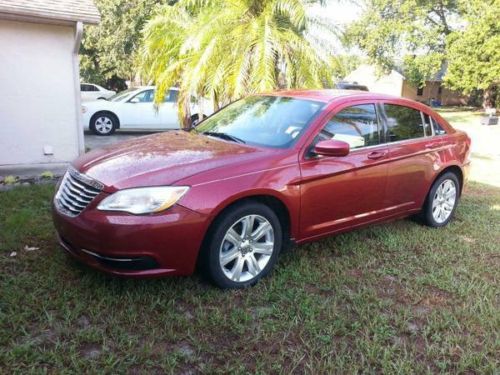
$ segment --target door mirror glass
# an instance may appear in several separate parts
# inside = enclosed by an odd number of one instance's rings
[[[329,156],[335,156],[340,157],[348,155],[350,150],[350,147],[348,143],[343,141],[337,140],[326,140],[318,142],[314,147],[314,153],[318,155]]]

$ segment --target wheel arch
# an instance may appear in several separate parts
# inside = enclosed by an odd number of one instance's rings
[[[205,232],[197,258],[197,269],[200,265],[200,261],[203,257],[203,251],[207,248],[207,244],[209,240],[214,228],[217,223],[217,219],[221,217],[224,213],[233,208],[246,202],[258,202],[264,204],[272,209],[276,213],[282,227],[283,239],[283,245],[286,249],[290,244],[290,239],[292,231],[292,225],[290,211],[285,202],[274,194],[266,193],[257,193],[238,197],[237,197],[220,205],[215,211]]]
[[[264,192],[262,193],[255,193],[243,196],[239,196],[223,203],[216,209],[206,233],[207,234],[209,233],[217,219],[219,217],[232,208],[237,205],[240,205],[246,202],[252,201],[261,203],[266,205],[276,213],[282,226],[284,239],[287,235],[289,239],[291,232],[291,219],[290,210],[282,198],[278,197],[274,194]]]
[[[435,176],[428,190],[429,192],[437,179],[438,179],[444,174],[448,172],[450,172],[454,173],[457,177],[459,181],[459,196],[461,196],[463,188],[464,182],[464,174],[461,167],[458,165],[449,165],[445,167]]]

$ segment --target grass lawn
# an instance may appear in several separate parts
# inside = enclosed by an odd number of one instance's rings
[[[500,125],[492,126],[486,126],[479,124],[484,113],[476,108],[444,107],[436,110],[457,129],[467,132],[472,141],[471,146],[471,158],[472,162],[471,179],[500,188],[500,148]]]
[[[111,278],[72,261],[57,246],[51,221],[49,204],[53,186],[20,187],[0,194],[0,373],[50,372],[163,373],[354,373],[415,373],[435,372],[466,373],[499,373],[500,351],[500,188],[474,183],[466,191],[455,218],[446,229],[431,229],[409,220],[375,226],[296,248],[282,255],[275,272],[252,289],[221,292],[197,277],[150,280],[128,280]],[[30,251],[24,249],[26,245],[38,249]]]

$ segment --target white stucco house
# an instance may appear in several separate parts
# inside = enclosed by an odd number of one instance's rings
[[[48,170],[60,168],[84,151],[83,132],[80,117],[80,87],[78,54],[83,31],[83,24],[97,24],[101,17],[92,0],[0,0],[0,176],[24,169],[37,170]]]

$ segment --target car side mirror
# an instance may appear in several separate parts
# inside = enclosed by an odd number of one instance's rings
[[[135,97],[131,99],[128,101],[131,103],[138,103],[140,102],[139,98]]]
[[[339,140],[330,139],[332,140],[326,140],[318,142],[314,147],[314,153],[318,155],[329,156],[333,156],[340,157],[348,155],[350,150],[349,143]]]

